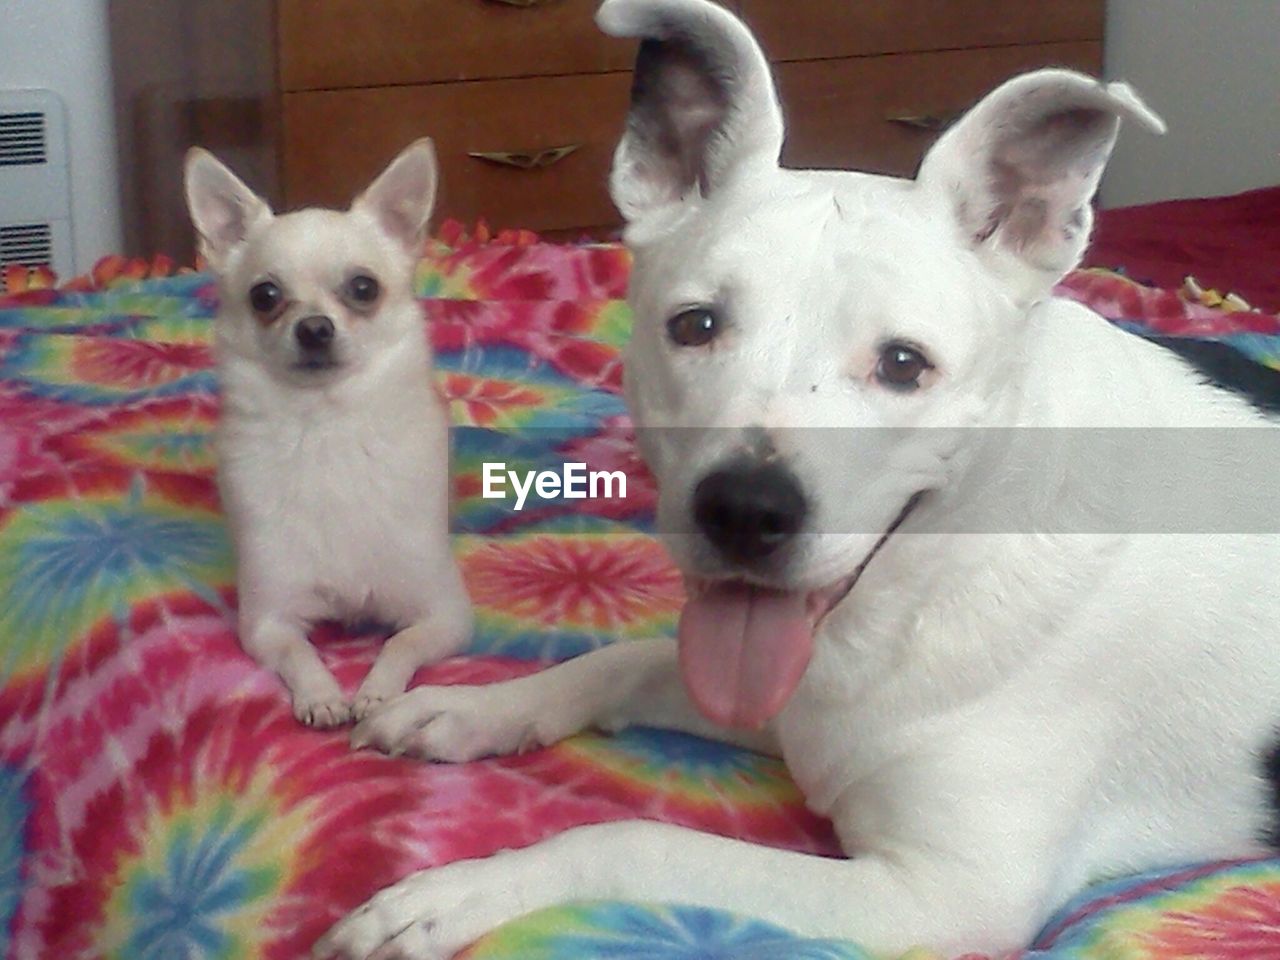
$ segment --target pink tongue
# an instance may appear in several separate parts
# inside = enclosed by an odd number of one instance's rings
[[[684,681],[696,706],[709,719],[726,726],[759,728],[782,709],[804,673],[812,653],[813,632],[804,592],[782,592],[739,584],[716,584],[684,606],[678,626],[679,658]]]

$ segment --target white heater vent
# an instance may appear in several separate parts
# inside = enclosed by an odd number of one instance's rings
[[[52,231],[50,224],[19,225],[0,226],[0,262],[27,264],[48,264],[52,262],[53,254]]]
[[[0,112],[0,166],[7,166],[45,163],[48,159],[46,121],[45,114],[38,112]]]
[[[64,279],[69,279],[72,269],[72,225],[65,111],[61,100],[51,90],[0,90],[0,269],[11,264],[32,267],[49,266]]]

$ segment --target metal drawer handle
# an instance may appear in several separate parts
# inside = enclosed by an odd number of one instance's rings
[[[522,151],[470,151],[468,156],[500,165],[526,170],[547,168],[559,162],[582,147],[580,142],[538,150]]]
[[[964,114],[962,110],[942,113],[932,114],[905,114],[891,115],[886,118],[889,122],[913,129],[931,132],[943,132],[953,124]]]
[[[535,7],[551,1],[549,0],[489,0],[487,1],[515,7],[528,8]]]

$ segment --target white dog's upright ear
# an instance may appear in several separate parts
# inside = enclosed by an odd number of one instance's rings
[[[605,0],[595,19],[603,32],[615,36],[640,38],[625,133],[615,153],[610,185],[614,202],[629,223],[695,194],[708,196],[730,178],[755,163],[776,167],[783,139],[782,117],[767,61],[747,28],[730,13],[708,0]]]
[[[186,155],[184,167],[184,187],[189,213],[199,238],[199,251],[213,270],[219,272],[224,269],[228,255],[245,240],[254,225],[272,218],[271,208],[212,154],[202,148],[191,148]]]
[[[966,243],[993,246],[1011,257],[1025,295],[1041,296],[1078,262],[1087,244],[1093,216],[1090,204],[1117,137],[1122,118],[1132,119],[1153,132],[1164,133],[1164,123],[1123,83],[1106,84],[1069,70],[1045,69],[1014,78],[990,94],[941,137],[925,157],[918,177],[921,188],[936,192],[952,213]]]
[[[385,232],[415,256],[420,252],[434,203],[438,179],[436,157],[432,140],[422,137],[403,150],[366,190],[352,203],[352,208],[367,211]]]

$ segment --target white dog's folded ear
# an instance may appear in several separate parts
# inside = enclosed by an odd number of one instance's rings
[[[1162,134],[1165,124],[1123,83],[1106,84],[1069,70],[1045,69],[1014,78],[990,94],[941,137],[925,157],[918,177],[921,188],[935,192],[952,213],[966,241],[975,246],[989,244],[1013,257],[1013,263],[1028,270],[1026,293],[1040,296],[1077,263],[1088,242],[1093,216],[1090,205],[1124,117]]]
[[[420,252],[434,203],[438,179],[436,157],[432,140],[422,137],[402,151],[377,178],[352,204],[352,210],[361,209],[371,214],[383,231],[415,255]]]
[[[199,238],[199,251],[213,270],[221,272],[231,251],[244,242],[252,228],[260,222],[271,220],[271,208],[212,154],[202,148],[191,148],[187,153],[184,166],[184,187],[189,213]]]
[[[756,162],[776,167],[783,139],[782,117],[767,61],[747,28],[730,13],[708,0],[605,0],[597,15],[597,24],[608,35],[640,38],[625,134],[616,150],[610,185],[615,204],[629,223],[696,193],[707,196],[745,166]]]

